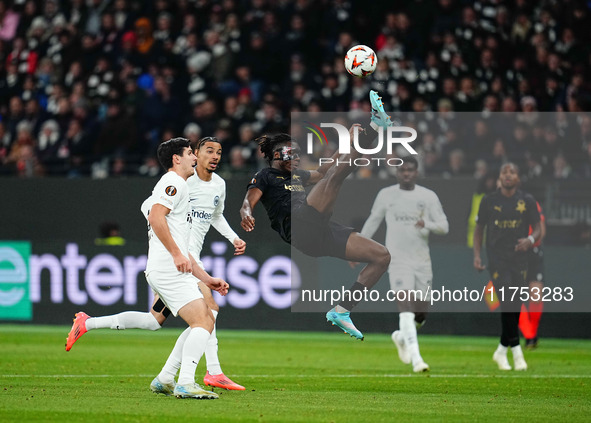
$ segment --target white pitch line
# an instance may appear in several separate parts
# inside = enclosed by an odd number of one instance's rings
[[[14,375],[0,375],[0,378],[123,378],[127,377],[131,378],[146,377],[153,377],[154,375],[131,374],[123,375],[111,375],[105,374],[99,375],[95,374],[89,375],[85,375],[81,374],[77,375],[59,374],[49,375],[21,375],[18,374]]]
[[[402,374],[346,375],[284,375],[280,374],[274,375],[267,374],[261,375],[232,375],[232,377],[241,378],[314,378],[322,377],[329,378],[408,378],[412,377],[447,378],[522,378],[545,379],[586,379],[591,378],[590,374],[582,375],[556,374],[557,375],[532,375],[527,373],[515,374],[435,374],[425,373],[421,375]],[[52,375],[9,375],[3,374],[0,378],[149,378],[154,376],[154,374],[146,374],[98,375],[94,374],[90,375],[85,375],[81,374],[77,375],[56,374]]]
[[[591,378],[591,375],[570,375],[566,374],[548,375],[531,375],[526,373],[516,374],[476,374],[472,375],[468,374],[442,374],[423,373],[419,374],[385,374],[363,375],[359,374],[353,375],[276,375],[232,375],[233,377],[274,378],[284,377],[287,378],[308,378],[312,377],[316,378],[320,377],[333,378],[408,378],[415,377],[444,378],[527,378],[548,379],[557,378],[561,379],[578,378],[586,379],[587,378]]]

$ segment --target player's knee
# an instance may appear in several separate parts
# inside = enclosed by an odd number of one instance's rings
[[[391,259],[390,253],[389,252],[385,246],[380,246],[377,250],[373,256],[374,257],[373,262],[378,264],[382,267],[386,268],[389,266]]]

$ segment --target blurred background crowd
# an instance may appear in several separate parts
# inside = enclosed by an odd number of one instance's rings
[[[414,145],[420,153],[423,173],[432,176],[481,175],[510,159],[524,166],[528,177],[591,178],[591,114],[587,113],[591,107],[591,10],[588,2],[575,0],[421,0],[368,2],[353,0],[152,0],[0,0],[0,174],[28,177],[44,175],[107,177],[160,174],[154,152],[161,141],[178,135],[191,139],[214,135],[224,142],[223,174],[250,173],[263,165],[253,139],[266,132],[289,132],[291,112],[337,111],[351,113],[370,110],[367,93],[372,88],[384,95],[385,107],[402,121],[414,123],[421,134]],[[360,43],[371,46],[379,56],[378,70],[367,80],[350,77],[342,65],[347,49]],[[382,168],[368,167],[357,173],[357,177],[388,177]]]

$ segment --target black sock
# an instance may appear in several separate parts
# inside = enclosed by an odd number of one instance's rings
[[[513,347],[519,345],[519,334],[518,330],[519,318],[519,313],[513,312],[501,312],[502,331],[501,340],[500,342],[502,346]]]
[[[349,290],[348,293],[345,293],[345,297],[343,299],[338,305],[342,307],[349,311],[351,311],[363,298],[363,291],[369,288],[358,282],[355,282]]]

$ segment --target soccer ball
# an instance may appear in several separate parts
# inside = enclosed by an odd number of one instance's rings
[[[348,73],[356,77],[364,78],[373,73],[376,69],[378,60],[376,54],[371,48],[364,45],[356,45],[349,50],[346,55],[344,61],[345,67]]]

